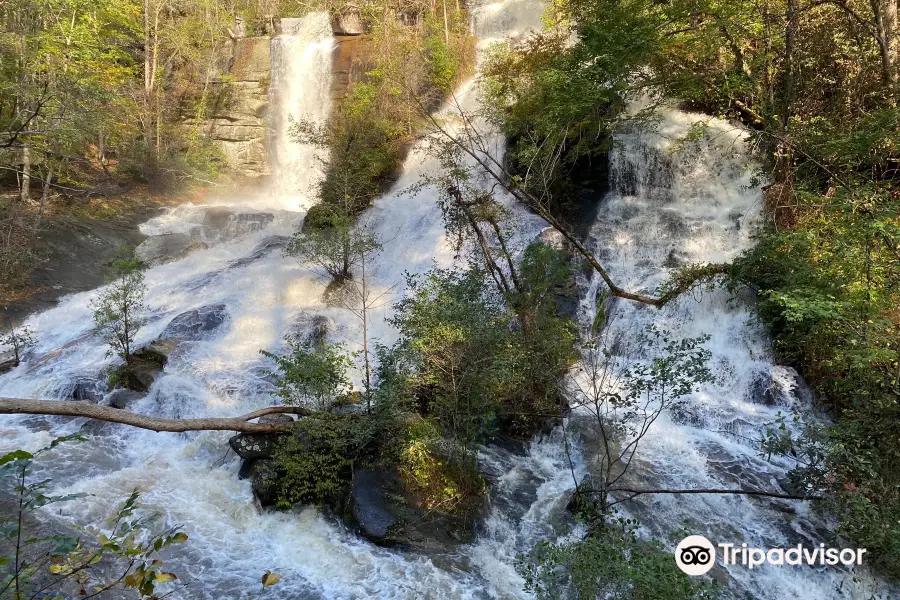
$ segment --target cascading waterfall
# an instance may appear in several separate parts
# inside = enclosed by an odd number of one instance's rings
[[[649,489],[750,489],[779,491],[790,462],[763,459],[756,444],[766,425],[777,423],[779,411],[789,415],[794,408],[810,408],[810,394],[794,369],[773,364],[764,330],[754,321],[751,299],[719,289],[688,292],[660,310],[620,299],[607,302],[609,344],[623,339],[616,351],[625,364],[647,359],[635,340],[649,324],[683,338],[709,335],[710,367],[717,380],[686,399],[685,409],[661,416],[644,440],[627,481],[633,487]],[[604,200],[590,235],[594,250],[618,285],[629,290],[653,293],[675,268],[683,264],[728,262],[753,245],[752,236],[759,227],[761,195],[746,148],[743,131],[721,120],[665,108],[655,131],[641,129],[622,134],[611,158],[611,191]],[[642,523],[644,533],[666,541],[684,525],[691,533],[704,535],[716,543],[746,543],[751,547],[815,546],[829,541],[827,529],[811,513],[808,503],[777,501],[722,495],[659,495],[642,497],[626,509]],[[844,569],[765,565],[752,571],[740,566],[728,570],[740,597],[749,594],[757,598],[869,598],[874,588]],[[596,275],[582,303],[583,323],[590,323],[597,311],[597,291],[605,286]],[[705,124],[706,140],[686,141],[694,123]]]
[[[329,14],[318,11],[302,18],[284,18],[280,20],[280,33],[271,40],[271,78],[269,92],[272,115],[273,138],[270,144],[270,159],[273,166],[274,184],[273,195],[283,207],[292,210],[304,210],[316,202],[316,185],[322,176],[323,152],[313,145],[293,141],[291,134],[291,124],[302,120],[318,125],[327,122],[331,106],[332,59],[334,43]]]
[[[492,508],[474,543],[444,554],[424,555],[377,548],[310,508],[290,513],[261,512],[254,507],[249,483],[238,479],[239,460],[225,452],[228,433],[158,434],[110,424],[90,424],[90,442],[59,447],[41,464],[60,492],[90,492],[87,498],[55,506],[59,519],[82,523],[107,515],[137,486],[145,504],[163,513],[168,524],[185,524],[191,540],[166,557],[168,567],[190,584],[173,598],[209,599],[236,598],[258,593],[262,572],[279,571],[283,580],[266,594],[274,598],[516,598],[525,596],[513,561],[540,539],[563,533],[565,496],[574,485],[560,430],[532,443],[524,456],[488,447],[478,457],[493,482]],[[218,332],[180,345],[147,396],[130,409],[172,418],[237,415],[273,403],[274,396],[259,349],[280,350],[283,336],[326,324],[329,340],[358,344],[362,329],[353,314],[321,303],[325,282],[279,250],[310,202],[312,185],[320,174],[316,150],[290,142],[287,132],[288,115],[323,122],[328,113],[331,39],[324,14],[286,21],[273,44],[272,104],[276,106],[276,185],[270,196],[241,200],[258,212],[268,205],[284,208],[259,227],[236,228],[233,235],[204,234],[211,247],[146,272],[150,321],[138,334],[138,346],[157,338],[176,315],[203,306],[223,306],[229,318]],[[629,133],[614,156],[615,191],[606,201],[593,232],[596,248],[624,288],[653,290],[675,262],[728,260],[750,244],[749,234],[759,211],[759,194],[739,167],[746,161],[738,135],[716,120],[717,141],[688,149],[675,160],[666,150],[699,117],[669,110],[658,134]],[[777,408],[752,402],[748,394],[758,380],[778,391],[773,397],[785,408],[803,387],[792,373],[769,362],[762,333],[746,323],[752,316],[746,305],[717,292],[696,300],[689,296],[659,312],[623,302],[615,303],[610,327],[629,332],[650,320],[684,335],[713,334],[710,348],[722,381],[692,398],[699,421],[673,420],[658,423],[642,450],[637,474],[642,481],[684,486],[749,479],[760,487],[772,487],[784,469],[757,459],[754,450],[735,436],[708,430],[742,431],[772,418]],[[425,140],[412,149],[396,187],[365,214],[386,245],[373,268],[373,286],[396,297],[402,293],[402,273],[455,264],[432,189],[412,197],[403,190],[437,166]],[[0,378],[1,396],[67,399],[76,383],[100,386],[101,370],[110,364],[105,345],[91,334],[90,292],[68,296],[59,307],[31,317],[27,323],[41,339],[19,367]],[[651,534],[662,535],[683,519],[703,515],[696,532],[733,532],[736,539],[780,541],[815,530],[804,506],[787,515],[767,502],[702,497],[647,499],[634,508]],[[826,598],[843,573],[815,573],[788,568],[761,570],[751,578],[734,572],[743,587],[767,599],[794,593],[797,598]],[[534,0],[507,0],[475,8],[473,25],[483,44],[540,27],[541,4]],[[34,417],[4,417],[0,422],[0,450],[41,448],[53,437],[80,429],[84,421]],[[144,233],[191,232],[208,223],[206,207],[178,208],[145,224]],[[517,218],[517,246],[534,238],[545,225],[540,219],[510,204]],[[381,318],[390,308],[372,316],[371,338],[390,344],[396,334]],[[578,478],[589,472],[591,455],[582,460],[579,440],[572,440],[573,469]],[[477,107],[476,85],[469,81],[457,94],[463,109]],[[593,281],[582,306],[586,318],[591,317],[597,282]],[[490,138],[498,157],[504,151],[501,135]]]

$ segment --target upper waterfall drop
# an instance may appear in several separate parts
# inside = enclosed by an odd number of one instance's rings
[[[284,18],[280,20],[280,33],[271,40],[271,79],[269,88],[270,122],[272,133],[270,144],[270,158],[273,174],[271,193],[277,205],[289,210],[305,210],[315,203],[316,187],[323,176],[324,152],[312,145],[292,140],[291,129],[293,123],[302,120],[321,126],[329,118],[331,109],[332,61],[334,42],[330,19],[328,12],[313,12],[301,18]]]

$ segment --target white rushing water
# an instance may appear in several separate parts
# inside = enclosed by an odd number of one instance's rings
[[[320,125],[327,121],[331,108],[332,59],[334,42],[329,14],[314,13],[302,18],[284,18],[280,20],[280,33],[271,40],[271,57],[272,65],[269,95],[272,114],[273,139],[270,145],[270,160],[273,164],[274,188],[271,198],[277,206],[293,210],[305,210],[315,203],[316,186],[322,176],[325,157],[323,151],[310,144],[301,144],[292,139],[290,124],[294,122],[305,121]]]
[[[513,561],[541,538],[557,535],[572,478],[559,431],[532,443],[525,457],[489,447],[479,457],[494,485],[491,510],[475,542],[445,555],[426,556],[375,547],[312,509],[289,513],[261,512],[254,507],[249,482],[238,479],[239,460],[226,452],[228,433],[160,434],[104,424],[88,442],[56,449],[47,472],[61,492],[90,492],[90,497],[58,506],[59,518],[82,522],[107,514],[137,486],[145,504],[162,512],[168,524],[184,523],[191,540],[172,555],[167,566],[189,584],[173,597],[188,599],[242,598],[259,593],[262,572],[277,571],[283,580],[265,593],[271,598],[516,598],[525,596]],[[282,349],[284,335],[327,321],[330,340],[357,347],[361,326],[350,312],[321,303],[325,282],[306,266],[282,255],[279,244],[298,227],[321,169],[315,149],[291,143],[286,135],[288,115],[323,122],[328,116],[331,39],[323,14],[291,21],[273,41],[273,105],[277,106],[276,185],[271,193],[222,203],[247,207],[227,217],[224,230],[210,226],[207,207],[182,206],[145,224],[144,233],[199,232],[210,248],[146,272],[150,323],[138,333],[138,345],[154,340],[175,316],[200,306],[224,305],[229,319],[217,334],[180,345],[147,396],[132,408],[138,412],[176,418],[238,415],[274,402],[260,349]],[[613,159],[615,189],[604,204],[592,233],[597,250],[623,288],[653,290],[675,261],[726,261],[751,244],[750,234],[759,215],[759,194],[741,168],[746,161],[741,139],[722,122],[712,122],[717,138],[672,158],[666,149],[699,117],[672,110],[666,113],[659,134],[624,134]],[[632,331],[651,321],[687,337],[708,332],[719,382],[691,398],[697,418],[659,422],[641,451],[638,475],[643,483],[680,486],[749,483],[774,490],[782,468],[758,460],[754,449],[739,437],[710,430],[750,431],[793,403],[799,385],[788,370],[773,366],[747,304],[718,293],[683,298],[661,312],[622,302],[614,306],[611,328]],[[424,141],[410,152],[399,183],[365,214],[386,244],[374,267],[374,287],[391,297],[402,295],[403,273],[455,264],[432,189],[412,197],[403,190],[437,166]],[[0,378],[1,396],[68,399],[79,381],[98,388],[102,369],[112,363],[102,342],[91,334],[90,292],[69,296],[57,307],[27,320],[40,339],[21,366]],[[805,506],[792,513],[773,510],[772,504],[742,499],[660,497],[633,507],[649,532],[662,537],[690,518],[695,532],[729,532],[737,541],[780,542],[815,533]],[[785,568],[733,574],[744,588],[762,598],[828,598],[843,580],[849,597],[858,589],[842,571],[824,573]],[[539,28],[542,6],[534,0],[508,0],[477,7],[472,23],[483,43]],[[41,447],[58,434],[79,430],[83,422],[44,418],[6,417],[0,420],[0,450]],[[760,374],[780,385],[775,407],[754,403],[749,394]],[[514,206],[518,245],[535,237],[545,224]],[[391,311],[388,303],[373,317],[372,338],[388,344],[396,335],[381,318]],[[477,106],[476,86],[470,81],[457,94],[465,110]],[[575,439],[573,469],[580,478],[589,468]],[[587,319],[593,311],[594,280],[582,306]],[[498,158],[504,150],[501,137],[490,138]]]
[[[705,346],[711,353],[710,367],[716,379],[686,399],[685,409],[664,414],[645,437],[626,483],[647,489],[749,489],[779,491],[790,463],[763,460],[756,443],[766,425],[775,423],[780,412],[790,416],[793,409],[810,407],[809,393],[794,369],[773,364],[765,331],[755,322],[751,297],[736,297],[724,289],[699,290],[683,295],[660,310],[620,299],[608,302],[608,343],[623,340],[616,351],[627,364],[647,358],[636,339],[649,324],[672,333],[675,339],[711,336]],[[729,262],[751,247],[760,223],[761,195],[741,130],[722,120],[665,108],[655,131],[639,130],[621,134],[611,157],[611,191],[604,200],[590,234],[593,249],[616,283],[627,290],[652,294],[680,264]],[[830,542],[826,528],[811,514],[808,503],[767,500],[727,495],[656,495],[627,505],[627,511],[641,522],[644,532],[674,546],[679,539],[669,539],[682,528],[715,541],[759,548],[789,547],[802,543],[808,547]],[[869,598],[875,588],[864,582],[866,575],[835,568],[764,566],[751,571],[741,566],[729,568],[735,589],[758,598]],[[582,322],[590,323],[597,311],[596,292],[604,285],[596,275],[582,303]],[[685,143],[693,124],[706,123],[706,139]]]

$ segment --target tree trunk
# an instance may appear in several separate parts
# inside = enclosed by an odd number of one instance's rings
[[[26,144],[22,146],[22,166],[21,175],[20,198],[23,202],[30,200],[31,165],[30,147]]]
[[[784,72],[784,78],[782,94],[781,119],[782,123],[783,135],[787,138],[787,133],[793,101],[794,82],[793,63],[793,53],[795,42],[796,16],[796,0],[787,0],[787,9],[785,31]]]
[[[449,37],[448,18],[447,13],[446,0],[442,0],[443,16],[444,24],[445,42],[449,47]]]
[[[46,173],[41,196],[39,215],[39,219],[43,217],[47,201],[49,196],[49,192],[54,174],[53,162],[48,160],[49,165]]]
[[[310,414],[305,408],[282,406],[264,408],[242,416],[227,418],[165,419],[104,406],[85,401],[70,401],[0,398],[0,414],[26,414],[83,417],[108,422],[118,423],[158,432],[176,432],[216,430],[249,433],[272,433],[289,430],[293,425],[289,423],[249,423],[248,421],[268,414],[285,413],[306,416]]]
[[[874,17],[876,38],[879,48],[881,62],[882,76],[886,84],[896,83],[897,75],[894,63],[894,55],[897,49],[895,40],[898,16],[897,0],[870,0]]]
[[[361,312],[363,331],[363,352],[365,375],[367,413],[371,413],[371,367],[369,357],[367,311],[368,295],[365,265],[366,262],[364,253],[361,263],[361,296],[362,300],[361,305]]]

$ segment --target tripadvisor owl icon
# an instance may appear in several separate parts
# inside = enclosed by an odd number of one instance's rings
[[[708,572],[715,564],[716,553],[714,545],[704,536],[696,535],[692,535],[683,539],[678,545],[675,550],[675,557],[676,563],[681,570],[687,574],[693,576],[702,575]]]

